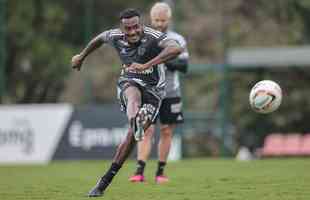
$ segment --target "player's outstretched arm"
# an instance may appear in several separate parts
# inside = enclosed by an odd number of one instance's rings
[[[179,35],[179,37],[177,37],[177,40],[178,42],[184,50],[177,58],[167,61],[165,64],[168,70],[173,71],[177,71],[175,70],[185,73],[188,71],[189,55],[189,53],[187,47],[187,43],[183,36]]]
[[[175,58],[180,54],[182,53],[183,49],[175,40],[169,39],[165,39],[160,42],[159,45],[163,49],[156,57],[144,64],[135,63],[131,64],[128,68],[130,70],[135,70],[142,71],[147,69],[155,65],[161,64],[171,59]]]
[[[167,39],[162,41],[159,43],[159,46],[163,48],[162,52],[156,57],[149,62],[150,66],[155,65],[163,63],[175,58],[182,53],[184,49],[183,49],[177,41],[171,39]]]
[[[72,57],[71,64],[73,69],[78,69],[76,70],[80,71],[81,67],[83,63],[83,62],[88,55],[98,48],[105,42],[103,38],[104,38],[105,31],[103,33],[99,35],[92,39],[82,51],[78,54]]]
[[[188,71],[188,67],[189,61],[188,63],[188,58],[175,58],[177,59],[170,60],[165,63],[165,66],[166,64],[168,70],[173,71],[177,71],[175,70],[185,73]]]

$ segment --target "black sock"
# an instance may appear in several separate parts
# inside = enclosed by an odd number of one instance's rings
[[[138,175],[143,175],[144,174],[144,170],[146,163],[144,161],[140,160],[138,160],[137,163],[137,169],[135,174]]]
[[[166,162],[159,161],[158,164],[157,173],[156,171],[156,176],[160,176],[163,175],[165,164],[166,166]]]
[[[99,186],[101,190],[105,190],[105,189],[111,182],[114,177],[117,173],[121,167],[122,166],[116,163],[112,163],[111,167],[109,169],[104,176],[100,179]]]

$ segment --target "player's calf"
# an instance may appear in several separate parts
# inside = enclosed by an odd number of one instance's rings
[[[117,173],[121,167],[122,166],[116,163],[112,163],[111,167],[110,168],[106,173],[106,174],[99,179],[96,185],[92,188],[88,194],[88,197],[98,197],[103,195],[105,190],[109,186],[112,181],[112,180]]]

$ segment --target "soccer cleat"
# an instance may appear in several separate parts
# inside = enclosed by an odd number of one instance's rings
[[[160,176],[156,176],[155,178],[155,182],[158,184],[161,184],[169,182],[169,178],[167,176],[161,175]]]
[[[99,197],[103,195],[103,191],[101,190],[96,186],[88,193],[88,197]]]
[[[92,188],[88,194],[88,197],[99,197],[103,195],[104,193],[105,188],[110,184],[107,182],[102,178],[100,178],[96,185],[94,185],[96,186]]]
[[[145,177],[142,175],[134,175],[130,177],[129,180],[131,182],[136,182],[134,183],[139,182],[145,182]]]
[[[143,140],[144,136],[144,127],[146,123],[147,123],[149,119],[147,111],[143,106],[139,111],[135,119],[135,131],[134,136],[137,142]]]

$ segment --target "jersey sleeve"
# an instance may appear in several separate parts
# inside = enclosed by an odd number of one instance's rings
[[[183,49],[183,51],[176,58],[169,61],[165,63],[168,70],[173,71],[177,70],[178,71],[185,73],[188,71],[188,65],[189,55],[187,47],[186,41],[183,36],[174,32],[169,32],[169,34],[168,36],[176,41]]]
[[[162,33],[157,39],[157,44],[158,44],[162,42],[163,42],[163,41],[168,39],[166,34],[164,33]]]
[[[177,38],[177,41],[184,50],[183,51],[178,57],[180,59],[189,59],[189,54],[187,46],[187,43],[184,37],[180,35],[181,36]]]
[[[108,30],[101,33],[98,37],[105,43],[111,43],[109,44],[113,43],[113,41],[117,38],[118,38],[124,34],[118,29],[110,29],[112,30]]]

